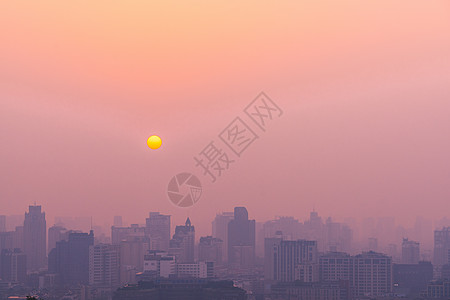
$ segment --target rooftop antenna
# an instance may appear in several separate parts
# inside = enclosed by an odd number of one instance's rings
[[[93,230],[93,218],[91,215],[91,219],[90,230]]]

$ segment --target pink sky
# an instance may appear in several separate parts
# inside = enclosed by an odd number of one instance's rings
[[[418,215],[435,218],[445,215],[450,198],[450,6],[448,1],[331,1],[248,1],[244,3],[225,1],[125,1],[96,1],[74,2],[48,1],[5,1],[0,4],[0,187],[1,214],[21,214],[34,201],[44,206],[50,226],[55,215],[92,215],[98,224],[111,222],[113,215],[122,215],[127,222],[143,222],[149,211],[159,211],[173,215],[175,225],[190,216],[193,223],[202,227],[201,234],[209,233],[210,223],[216,212],[227,211],[238,205],[247,207],[251,217],[262,221],[278,215],[292,215],[304,220],[313,206],[324,216],[396,216],[401,222],[410,222]],[[283,108],[284,113],[214,185],[194,167],[193,156],[206,146],[260,91],[264,91]],[[183,171],[196,172],[206,187],[201,200],[192,208],[180,209],[170,203],[165,193],[167,183],[173,175]],[[163,147],[155,152],[146,147],[146,138],[156,133],[163,138]]]

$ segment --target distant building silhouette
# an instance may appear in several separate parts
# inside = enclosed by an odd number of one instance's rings
[[[177,263],[194,263],[195,231],[195,227],[191,223],[190,219],[188,217],[184,226],[176,226],[175,233],[170,241],[169,254],[175,256]]]
[[[423,261],[416,264],[393,264],[393,274],[394,292],[399,294],[403,294],[418,297],[423,290],[424,292],[427,288],[427,284],[433,279],[433,265],[429,262],[423,262]]]
[[[40,269],[45,266],[47,250],[46,252],[47,243],[46,238],[47,237],[46,232],[47,231],[46,226],[45,212],[41,212],[41,206],[33,205],[29,207],[29,212],[25,213],[23,237],[24,237],[24,251],[27,256],[27,269],[31,271],[35,271]]]
[[[58,225],[54,225],[48,229],[48,252],[49,252],[56,247],[56,243],[59,241],[63,240],[67,240],[68,238],[69,231],[65,228],[62,226]]]
[[[59,284],[66,285],[89,284],[89,247],[94,245],[94,234],[92,229],[89,234],[85,233],[71,232],[68,237],[68,241],[64,240],[56,243],[56,247],[49,252],[49,272],[58,274],[59,278]]]
[[[212,236],[215,238],[221,239],[223,241],[222,250],[223,262],[227,262],[228,260],[228,224],[234,217],[234,212],[224,212],[220,214],[217,214],[215,218],[212,223]]]
[[[412,241],[407,238],[404,238],[402,242],[402,263],[405,264],[418,264],[420,260],[420,246],[419,242]]]
[[[244,207],[235,207],[234,212],[234,219],[228,223],[228,261],[229,265],[239,268],[249,268],[253,267],[255,258],[255,220],[249,220],[247,209]]]
[[[149,282],[140,281],[138,286],[133,286],[121,288],[114,294],[113,300],[127,300],[131,299],[136,300],[166,300],[170,299],[197,300],[201,299],[216,300],[245,300],[247,297],[245,290],[234,286],[233,281],[212,281],[205,279],[199,279],[194,278],[181,280],[175,279],[168,279]]]
[[[149,216],[146,220],[146,233],[150,240],[150,249],[155,250],[168,251],[170,242],[170,215],[163,215],[158,212],[150,212]]]

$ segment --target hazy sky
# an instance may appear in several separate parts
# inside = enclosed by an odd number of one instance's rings
[[[303,220],[314,206],[324,216],[396,216],[401,222],[410,222],[418,215],[436,218],[448,213],[450,190],[450,7],[449,1],[329,1],[135,1],[1,1],[0,6],[0,187],[1,214],[22,214],[33,201],[43,205],[50,226],[55,215],[93,215],[95,223],[112,222],[112,215],[122,215],[127,223],[142,223],[150,210],[173,215],[175,225],[190,216],[193,224],[202,227],[201,234],[210,232],[210,223],[216,212],[229,211],[235,206],[247,206],[251,219],[264,220],[279,215],[293,215]],[[284,111],[283,116],[272,123],[268,129],[216,183],[209,183],[192,158],[222,131],[260,91],[265,91]],[[184,171],[196,173],[205,187],[201,200],[188,210],[171,205],[165,193],[171,176]],[[147,147],[146,138],[153,133],[162,136],[163,146],[154,152]]]

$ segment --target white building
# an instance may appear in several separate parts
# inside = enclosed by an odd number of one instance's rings
[[[168,256],[167,252],[157,251],[151,251],[150,254],[144,256],[144,273],[148,272],[152,273],[157,277],[162,277],[167,278],[171,275],[176,275],[176,264],[174,256]]]
[[[184,277],[205,278],[209,278],[214,277],[214,263],[212,262],[199,262],[197,263],[183,263],[177,264],[177,276],[180,277]]]

